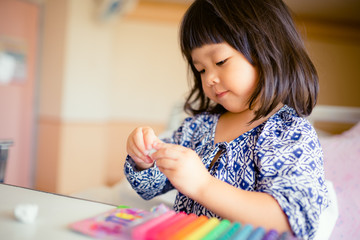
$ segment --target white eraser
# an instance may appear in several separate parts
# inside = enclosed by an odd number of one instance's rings
[[[149,156],[150,156],[157,151],[157,150],[153,148],[149,150],[148,155]]]
[[[17,220],[24,223],[30,223],[34,222],[37,216],[38,212],[38,205],[34,204],[20,204],[16,206],[14,210],[14,215]]]

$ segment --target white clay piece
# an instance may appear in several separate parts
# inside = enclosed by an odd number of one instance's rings
[[[20,204],[16,206],[14,210],[14,215],[17,220],[24,223],[33,223],[35,220],[38,214],[38,205],[34,204]]]

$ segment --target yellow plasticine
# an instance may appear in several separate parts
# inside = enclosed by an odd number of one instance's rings
[[[134,216],[134,215],[126,213],[118,213],[116,214],[115,215],[115,216],[121,219],[132,220],[136,218],[139,218]]]
[[[200,239],[205,236],[215,227],[220,223],[219,219],[215,218],[210,218],[206,223],[201,226],[188,236],[184,239],[189,240],[196,240]]]
[[[203,225],[208,221],[208,218],[206,216],[202,215],[185,227],[179,231],[174,235],[170,237],[170,240],[182,240],[184,239],[198,228]]]

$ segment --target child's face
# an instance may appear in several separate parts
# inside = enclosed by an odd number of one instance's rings
[[[258,80],[258,73],[255,67],[250,64],[242,54],[225,42],[224,43],[214,44],[207,44],[193,50],[191,54],[194,66],[200,74],[204,93],[213,101],[221,105],[230,112],[239,113],[249,109],[248,101],[257,86]]]

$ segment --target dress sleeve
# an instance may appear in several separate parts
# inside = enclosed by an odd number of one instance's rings
[[[173,188],[170,182],[167,178],[158,168],[155,163],[153,167],[142,171],[137,170],[136,166],[132,158],[128,155],[125,162],[124,168],[124,172],[127,179],[134,190],[145,200],[149,200],[158,195],[165,193]]]
[[[256,190],[270,194],[276,199],[288,218],[289,223],[296,236],[302,239],[313,239],[318,226],[320,213],[328,206],[327,193],[327,189],[324,183],[324,174],[322,150],[315,131],[311,125],[306,120],[298,122],[294,122],[291,126],[278,126],[267,129],[259,136],[256,153],[257,157],[255,163],[257,165],[258,171]]]

